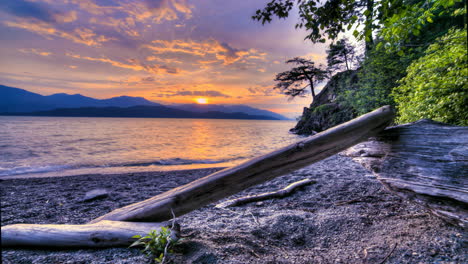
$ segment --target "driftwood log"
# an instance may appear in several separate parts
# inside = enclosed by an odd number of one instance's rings
[[[53,247],[110,247],[127,246],[137,239],[131,237],[137,235],[146,235],[152,230],[159,229],[163,226],[170,226],[170,223],[155,223],[135,222],[113,221],[104,220],[93,224],[77,225],[53,225],[45,224],[41,225],[35,224],[15,224],[2,227],[1,232],[1,240],[2,246],[14,246]],[[175,231],[172,235],[177,235]]]
[[[86,229],[96,223],[100,223],[104,220],[117,221],[126,226],[135,224],[123,222],[159,222],[168,220],[173,218],[173,214],[179,216],[192,211],[241,191],[249,187],[265,182],[281,175],[289,173],[335,154],[365,140],[383,130],[393,120],[394,112],[388,105],[374,111],[305,139],[301,141],[265,155],[253,159],[237,166],[220,171],[140,202],[129,205],[111,212],[92,221],[88,224],[80,227],[63,225],[59,226],[53,225],[3,226],[1,232],[2,246],[11,245],[29,245],[27,241],[15,235],[20,233],[34,240],[42,240],[41,246],[56,245],[58,240],[51,236],[44,236],[43,230],[56,234],[67,234],[73,242],[72,246],[89,246],[93,236],[81,234],[81,228]],[[73,237],[80,237],[80,240],[74,240]],[[119,231],[116,229],[109,234]],[[22,228],[26,232],[19,232]]]
[[[453,126],[432,121],[427,119],[408,124],[387,128],[371,140],[357,145],[349,149],[345,153],[374,173],[379,180],[390,190],[402,197],[418,203],[428,208],[436,215],[456,225],[466,228],[468,224],[468,127]]]
[[[317,182],[309,179],[303,179],[303,180],[295,182],[289,185],[282,189],[276,191],[263,193],[255,195],[249,196],[241,197],[223,202],[216,205],[215,207],[219,208],[223,208],[237,206],[249,203],[261,201],[274,198],[282,198],[290,195],[297,189]]]

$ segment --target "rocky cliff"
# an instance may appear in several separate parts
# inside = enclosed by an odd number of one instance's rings
[[[358,76],[357,71],[350,70],[335,74],[329,81],[315,99],[309,108],[305,107],[301,118],[296,125],[296,126],[290,130],[294,133],[302,135],[311,135],[350,120],[356,116],[355,111],[349,106],[347,106],[343,98],[347,91],[357,89]]]

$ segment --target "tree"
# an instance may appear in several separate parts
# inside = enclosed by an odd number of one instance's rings
[[[327,72],[321,64],[317,68],[314,62],[303,58],[296,57],[285,62],[288,63],[292,63],[298,65],[290,70],[277,74],[275,80],[277,83],[274,88],[280,90],[284,94],[293,98],[297,96],[304,96],[307,92],[306,88],[309,87],[312,95],[312,100],[313,102],[316,96],[315,92],[314,85],[315,84],[326,79],[327,77]],[[306,84],[304,87],[304,82]]]
[[[327,56],[328,70],[335,71],[343,69],[349,70],[353,67],[357,60],[354,48],[345,37],[335,43],[331,43],[327,52]]]
[[[433,44],[429,46],[424,56],[413,62],[407,69],[407,76],[400,81],[401,85],[394,89],[392,95],[394,96],[399,112],[398,122],[402,123],[415,121],[422,118],[429,118],[436,121],[449,123],[459,125],[468,125],[468,85],[467,81],[468,71],[467,64],[468,60],[467,49],[467,27],[463,29],[452,29],[444,36],[440,38]]]
[[[376,6],[373,0],[327,0],[322,5],[320,0],[272,0],[261,10],[257,10],[255,15],[251,17],[255,20],[260,21],[264,24],[272,21],[272,16],[276,16],[279,18],[286,18],[296,2],[299,10],[299,21],[296,25],[296,28],[304,28],[310,32],[305,39],[310,39],[313,43],[326,41],[326,37],[333,40],[338,38],[339,33],[351,30],[353,28],[362,28],[361,32],[355,29],[353,35],[360,40],[365,40],[366,46],[366,51],[370,50],[373,43],[373,31],[379,27],[375,21],[381,20],[382,9],[387,5],[380,4]]]

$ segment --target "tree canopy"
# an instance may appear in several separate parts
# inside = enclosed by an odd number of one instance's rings
[[[331,71],[344,70],[342,69],[348,70],[352,69],[357,62],[357,58],[354,47],[349,43],[348,39],[344,38],[339,40],[335,43],[331,43],[327,52],[327,59],[328,69]]]
[[[327,71],[325,70],[323,65],[315,66],[315,63],[309,60],[302,58],[296,57],[285,62],[290,64],[294,64],[299,65],[288,71],[282,72],[277,74],[275,80],[277,82],[274,88],[280,90],[284,94],[293,98],[297,96],[303,96],[307,93],[307,89],[309,86],[312,96],[312,100],[314,100],[316,95],[314,85],[321,81],[325,80],[327,77]]]
[[[466,29],[452,29],[447,34],[440,38],[426,50],[425,55],[412,63],[407,69],[407,76],[400,81],[401,85],[395,88],[392,94],[395,98],[397,104],[399,116],[398,121],[403,123],[415,121],[422,118],[429,118],[437,121],[460,125],[468,125],[468,77],[467,34]]]
[[[337,39],[340,33],[351,30],[354,26],[354,36],[361,40],[365,40],[366,44],[366,49],[369,50],[373,42],[373,31],[379,26],[374,22],[377,20],[379,12],[373,0],[328,0],[324,2],[319,0],[272,0],[262,9],[258,9],[252,18],[264,24],[272,21],[273,17],[286,18],[289,14],[295,4],[298,6],[300,18],[296,25],[296,28],[305,28],[309,34],[305,37],[315,43],[320,42],[324,43],[328,39]],[[363,28],[359,32],[357,28]],[[378,5],[377,7],[382,7],[382,5]]]

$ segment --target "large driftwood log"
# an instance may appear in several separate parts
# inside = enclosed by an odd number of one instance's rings
[[[303,179],[303,180],[295,182],[289,185],[282,189],[276,191],[263,193],[255,195],[249,196],[241,197],[223,202],[216,205],[215,207],[220,208],[232,207],[249,203],[261,201],[274,198],[282,198],[290,195],[297,189],[304,186],[315,183],[317,182],[309,179]]]
[[[113,211],[92,221],[97,222],[103,220],[126,221],[164,221],[171,218],[171,209],[178,216],[185,214],[250,187],[270,180],[278,176],[286,174],[328,157],[367,139],[384,129],[393,120],[394,112],[388,105],[350,121],[307,138],[301,141],[265,155],[251,160],[237,166],[220,171],[138,203],[132,204]]]
[[[389,128],[379,133],[377,137],[369,141],[357,145],[345,151],[346,155],[350,156],[365,167],[371,170],[386,187],[400,196],[428,207],[434,214],[452,223],[465,228],[468,226],[468,127],[453,126],[428,120],[421,120],[417,122]]]
[[[150,230],[159,229],[163,226],[169,226],[169,223],[156,223],[134,222],[112,221],[105,220],[94,224],[78,225],[55,225],[17,224],[5,226],[1,228],[1,246],[8,246],[61,247],[106,247],[129,246],[135,239],[131,236],[138,235],[144,235],[148,234]]]

